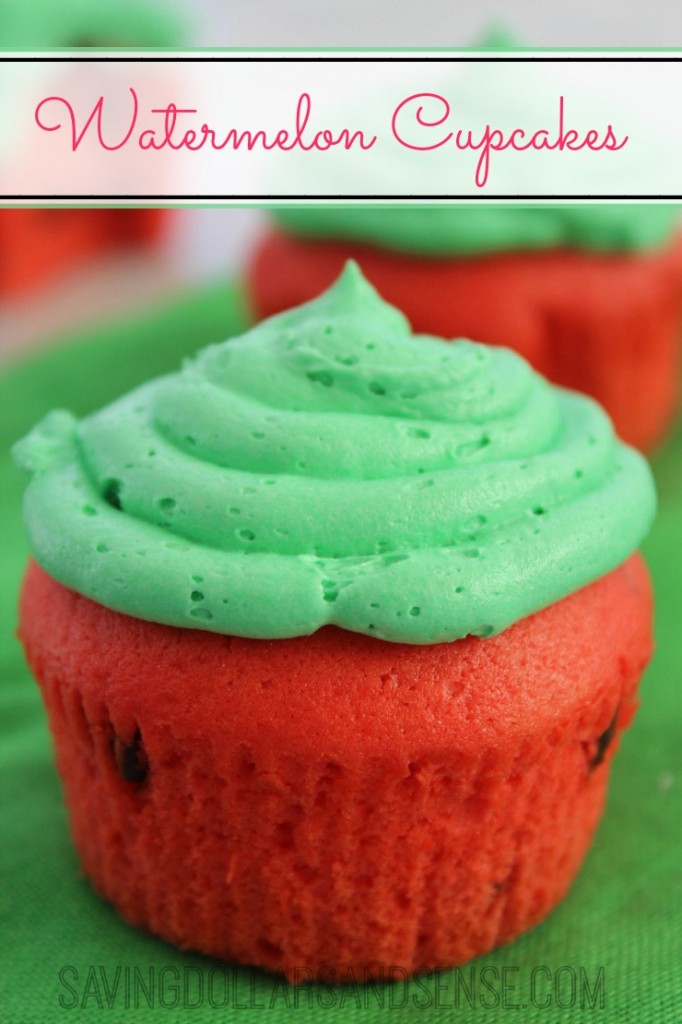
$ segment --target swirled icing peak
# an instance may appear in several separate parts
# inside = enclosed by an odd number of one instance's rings
[[[400,311],[384,303],[351,263],[335,285],[314,301],[265,321],[241,337],[205,349],[174,374],[155,380],[80,422],[67,412],[50,413],[14,450],[19,463],[34,474],[25,497],[25,517],[35,558],[57,580],[113,609],[153,621],[250,637],[273,638],[306,635],[329,623],[387,640],[426,644],[495,633],[618,566],[638,546],[652,519],[655,501],[649,469],[640,455],[616,441],[608,418],[592,400],[552,387],[510,350],[413,334]]]

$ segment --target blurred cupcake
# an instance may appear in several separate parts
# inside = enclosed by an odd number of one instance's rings
[[[180,44],[181,33],[177,16],[150,0],[99,0],[95,5],[89,0],[22,0],[21,4],[13,0],[0,0],[0,50],[42,50],[50,48],[75,49],[85,47],[172,47]]]
[[[68,413],[52,413],[17,448],[17,460],[33,473],[24,513],[34,554],[22,595],[20,634],[46,703],[76,846],[93,885],[127,920],[186,948],[303,977],[338,978],[349,968],[382,977],[392,965],[408,971],[462,963],[531,928],[564,896],[583,858],[601,812],[612,754],[635,709],[637,684],[651,651],[651,597],[646,569],[635,551],[655,511],[652,481],[643,458],[616,440],[607,417],[591,400],[551,387],[510,350],[416,335],[351,266],[331,291],[232,340],[205,350],[179,372],[152,382],[79,423]]]
[[[26,208],[0,210],[0,297],[17,295],[38,287],[72,267],[82,265],[90,259],[115,250],[154,244],[160,239],[167,213],[160,209],[44,209]],[[182,31],[176,16],[148,0],[28,0],[0,0],[0,51],[42,50],[55,48],[76,49],[86,47],[171,47],[181,44]],[[30,151],[20,155],[30,162],[34,157]],[[30,82],[35,90],[35,74]],[[20,135],[15,125],[13,135]]]
[[[675,212],[670,206],[633,205],[513,207],[452,205],[439,208],[285,208],[273,212],[278,223],[260,243],[247,273],[247,289],[255,315],[262,318],[308,299],[330,284],[348,257],[354,258],[385,299],[400,305],[415,329],[447,337],[472,337],[490,344],[510,346],[553,382],[591,394],[606,408],[622,438],[641,448],[650,448],[662,437],[673,416],[676,404],[679,337],[682,324],[682,246],[675,232]]]

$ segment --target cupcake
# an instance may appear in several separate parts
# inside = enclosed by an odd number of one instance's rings
[[[161,240],[168,215],[161,209],[52,209],[24,207],[0,210],[0,297],[21,295],[61,276],[65,270],[85,265],[91,259],[124,249],[155,245]],[[180,46],[183,34],[177,15],[148,0],[25,0],[0,0],[0,50],[25,51],[29,50],[130,47],[148,48]],[[30,181],[32,166],[40,157],[30,150],[24,150],[23,142],[18,151],[22,166],[9,170],[15,180]],[[13,138],[12,150],[23,137],[22,125],[9,122],[3,127],[0,113],[0,132]],[[46,79],[50,86],[46,94],[70,95],[60,78],[51,76]],[[36,90],[35,71],[30,84],[31,97]],[[44,188],[23,188],[23,192],[44,192]]]
[[[68,412],[53,412],[16,446],[16,458],[33,475],[24,504],[33,555],[21,597],[20,636],[46,704],[76,848],[93,887],[128,921],[186,949],[283,972],[290,978],[340,978],[348,968],[379,978],[396,965],[407,972],[463,963],[533,927],[565,895],[585,854],[602,810],[611,759],[636,706],[636,688],[651,651],[651,596],[647,571],[636,550],[652,519],[656,499],[644,458],[615,439],[608,418],[591,399],[550,386],[511,350],[411,334],[408,322],[349,265],[333,288],[310,303],[265,321],[238,339],[206,348],[178,372],[151,382],[79,423]]]
[[[513,348],[553,382],[591,394],[607,409],[620,436],[640,448],[649,449],[664,435],[676,405],[679,336],[682,325],[682,247],[676,234],[674,209],[666,205],[534,206],[530,207],[476,206],[389,208],[290,207],[274,211],[277,223],[260,242],[248,272],[247,289],[255,315],[265,317],[306,300],[330,284],[350,255],[386,299],[401,306],[415,329],[452,338],[462,336]]]

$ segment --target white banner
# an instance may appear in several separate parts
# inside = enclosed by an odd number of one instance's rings
[[[431,199],[682,198],[682,153],[676,99],[682,92],[682,57],[675,53],[479,51],[267,53],[262,51],[141,55],[114,51],[85,56],[79,53],[5,54],[0,59],[0,202],[80,201],[203,202],[315,199]]]

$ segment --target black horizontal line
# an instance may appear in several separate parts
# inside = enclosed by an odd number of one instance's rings
[[[162,205],[177,201],[208,201],[212,200],[253,201],[290,200],[294,201],[333,200],[341,202],[386,200],[411,201],[431,201],[464,200],[478,202],[486,202],[490,200],[527,200],[531,201],[584,199],[589,200],[682,200],[682,195],[654,194],[547,194],[538,195],[486,193],[485,195],[460,194],[436,195],[410,195],[378,194],[354,195],[226,195],[172,195],[156,196],[131,194],[101,195],[97,194],[83,195],[40,195],[36,194],[24,195],[6,194],[0,195],[0,201],[10,200],[16,202],[39,200],[61,202],[74,200],[83,201],[151,201]]]
[[[205,56],[189,57],[174,56],[170,55],[155,57],[127,56],[62,56],[0,57],[0,62],[12,63],[21,62],[89,62],[186,63],[299,63],[337,63],[342,62],[365,63],[494,63],[518,63],[522,62],[543,63],[673,63],[682,61],[682,54],[678,57],[634,56],[630,57],[610,56],[569,57],[501,56],[475,57],[454,55],[446,57],[405,57],[398,55],[391,57],[337,56],[326,56],[308,57],[304,56],[272,57]]]

